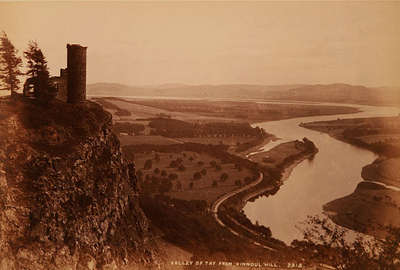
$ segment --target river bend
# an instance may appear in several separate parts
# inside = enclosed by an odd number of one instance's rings
[[[324,133],[303,128],[298,125],[303,122],[324,121],[337,119],[388,116],[394,116],[399,115],[399,108],[350,105],[359,108],[363,112],[352,114],[324,116],[317,116],[259,123],[254,125],[264,128],[267,132],[276,135],[280,140],[265,145],[261,151],[266,151],[281,143],[307,137],[315,143],[319,150],[313,160],[305,160],[294,169],[289,177],[281,187],[277,194],[267,197],[262,197],[245,205],[244,212],[252,222],[256,222],[270,228],[274,237],[284,241],[288,244],[293,240],[302,238],[302,233],[297,227],[310,215],[322,215],[322,205],[335,199],[351,194],[355,189],[358,183],[362,181],[361,174],[362,167],[374,161],[376,155],[371,152],[337,140]]]

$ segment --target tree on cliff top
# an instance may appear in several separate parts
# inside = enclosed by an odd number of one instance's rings
[[[10,90],[12,94],[17,90],[20,82],[17,76],[23,75],[20,69],[22,66],[22,62],[21,58],[17,56],[18,50],[16,50],[14,46],[8,38],[7,34],[3,30],[0,40],[0,74],[1,90]]]
[[[44,97],[48,96],[49,92],[49,73],[46,60],[44,55],[41,50],[38,46],[37,42],[31,40],[28,45],[28,49],[23,53],[27,61],[27,67],[28,69],[26,73],[29,77],[34,85],[34,91],[35,97]]]

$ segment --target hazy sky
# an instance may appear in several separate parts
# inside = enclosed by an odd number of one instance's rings
[[[66,43],[78,43],[88,47],[88,83],[101,82],[115,82],[133,85],[170,83],[208,84],[235,83],[268,84],[315,83],[340,82],[375,86],[390,85],[400,85],[400,3],[376,2],[211,2],[204,3],[188,2],[149,2],[145,3],[125,2],[88,2],[84,3],[64,2],[28,3],[24,2],[8,3],[1,2],[0,7],[0,30],[4,30],[21,53],[26,49],[29,40],[36,40],[47,58],[51,73],[57,76],[59,68],[66,66]]]

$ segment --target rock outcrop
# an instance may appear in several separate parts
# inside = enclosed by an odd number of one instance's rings
[[[46,106],[36,104],[34,100],[17,100],[1,99],[0,104],[0,269],[133,269],[147,263],[154,263],[156,252],[153,248],[147,220],[139,206],[134,164],[127,162],[122,155],[118,138],[111,131],[111,116],[98,105],[88,101],[75,105],[67,104],[56,101]]]

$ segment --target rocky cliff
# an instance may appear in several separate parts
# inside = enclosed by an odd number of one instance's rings
[[[124,160],[117,137],[111,131],[111,116],[98,105],[88,101],[77,105],[65,104],[58,101],[45,105],[19,97],[15,100],[5,99],[0,100],[0,269],[135,269],[155,260],[155,252],[152,246],[147,220],[139,206],[134,165]]]

